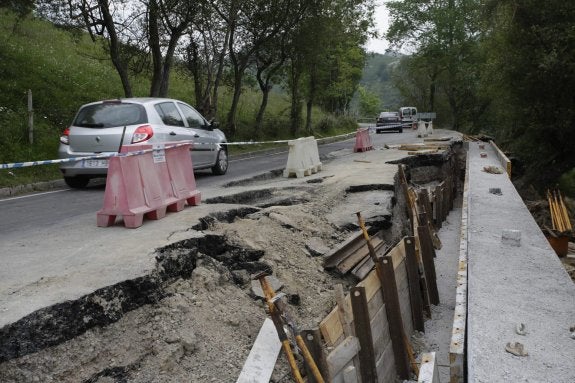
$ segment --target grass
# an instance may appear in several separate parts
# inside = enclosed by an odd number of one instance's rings
[[[54,27],[51,23],[30,17],[19,20],[13,13],[0,8],[0,121],[0,164],[56,159],[60,133],[69,124],[78,108],[83,104],[97,100],[123,97],[123,92],[119,78],[101,44],[95,43],[84,33],[68,31]],[[279,90],[271,93],[260,141],[294,138],[289,136],[289,98]],[[61,177],[56,165],[46,165],[17,169],[0,169],[0,187],[57,179]],[[253,131],[253,125],[261,98],[259,90],[246,86],[239,104],[237,118],[238,131],[236,136],[237,140],[249,140]],[[313,112],[314,132],[323,136],[351,131],[356,128],[355,122],[345,119],[334,118],[315,108]],[[193,83],[188,75],[175,68],[171,77],[169,97],[180,99],[194,105]],[[144,73],[131,76],[134,96],[148,96],[150,78]],[[217,120],[224,122],[231,100],[231,89],[221,88]],[[33,95],[34,121],[34,144],[28,142],[28,130],[27,93],[30,88]],[[231,146],[231,155],[252,150],[253,146],[239,147]]]

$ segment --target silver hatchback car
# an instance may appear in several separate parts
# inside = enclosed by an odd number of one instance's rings
[[[181,101],[163,98],[130,98],[126,99],[107,100],[91,103],[82,106],[76,115],[71,126],[65,129],[60,138],[59,158],[79,157],[117,153],[123,145],[142,143],[152,144],[188,140],[194,143],[191,153],[194,170],[211,168],[213,173],[219,175],[225,174],[228,167],[227,142],[224,133],[218,129],[216,124],[209,122],[191,106]],[[94,159],[74,162],[62,163],[60,169],[68,186],[75,188],[84,188],[92,178],[105,177],[107,173],[108,159]]]

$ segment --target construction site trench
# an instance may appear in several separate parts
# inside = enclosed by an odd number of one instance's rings
[[[44,308],[0,329],[0,382],[83,382],[88,383],[139,382],[235,382],[267,314],[252,275],[263,270],[273,275],[274,287],[285,294],[290,312],[301,329],[315,329],[335,306],[334,286],[342,283],[346,292],[359,281],[355,276],[324,269],[325,254],[358,231],[356,212],[361,212],[371,235],[390,249],[411,232],[405,196],[402,192],[397,171],[399,164],[403,165],[411,186],[432,189],[456,169],[455,185],[458,195],[462,193],[465,170],[465,153],[461,142],[454,141],[443,153],[408,156],[399,153],[394,160],[378,163],[367,153],[348,169],[322,172],[296,181],[285,179],[277,172],[228,185],[241,187],[245,190],[203,200],[204,204],[214,205],[213,212],[196,220],[186,231],[187,238],[155,250],[156,268],[146,275],[102,288],[80,298]],[[275,383],[293,381],[284,357],[280,354],[271,379]],[[427,343],[416,335],[412,340],[416,353]]]

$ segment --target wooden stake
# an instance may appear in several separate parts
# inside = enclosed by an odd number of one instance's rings
[[[362,382],[377,382],[377,376],[375,354],[373,343],[372,334],[365,288],[356,286],[352,288],[350,292],[354,322],[355,332],[360,344],[360,350],[358,354],[360,359],[361,369],[360,373]]]

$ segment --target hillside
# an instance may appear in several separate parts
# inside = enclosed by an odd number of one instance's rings
[[[368,57],[361,82],[362,86],[374,93],[379,97],[382,102],[383,108],[387,110],[394,110],[401,106],[401,100],[399,92],[392,82],[392,71],[394,66],[398,63],[400,58],[394,54],[385,54],[371,53]]]

